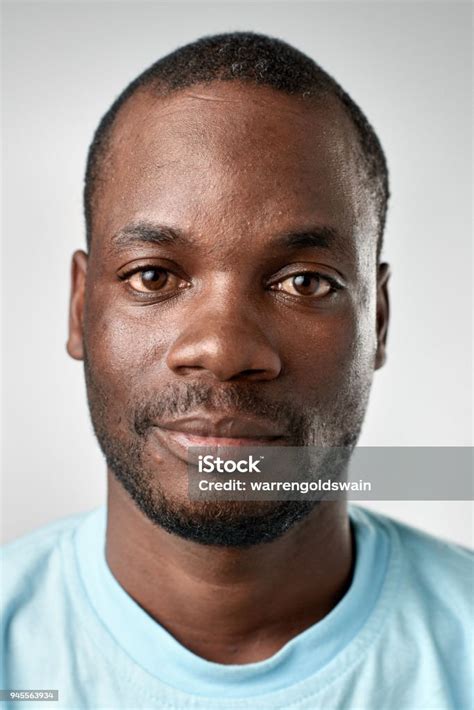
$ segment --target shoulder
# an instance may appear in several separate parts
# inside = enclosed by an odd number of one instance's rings
[[[351,506],[351,517],[360,524],[385,530],[389,535],[404,572],[403,576],[412,591],[423,597],[427,604],[431,603],[447,610],[463,611],[472,614],[474,585],[474,551],[460,545],[437,537],[387,516],[356,506]]]
[[[76,646],[86,648],[87,636],[83,628],[82,608],[77,606],[77,599],[82,600],[81,594],[77,595],[78,582],[75,557],[76,552],[75,539],[80,527],[94,511],[54,521],[7,544],[0,548],[0,556],[2,580],[0,587],[0,615],[2,619],[0,645],[5,661],[0,670],[0,683],[2,687],[20,688],[39,687],[35,678],[43,678],[48,687],[57,688],[58,679],[72,677],[77,670],[74,659]]]
[[[406,688],[410,687],[407,679],[415,675],[415,681],[429,700],[425,705],[431,707],[468,707],[474,664],[472,639],[474,632],[474,552],[464,547],[437,537],[386,516],[361,508],[351,515],[356,523],[373,531],[384,531],[389,541],[390,552],[386,578],[390,589],[384,622],[380,627],[377,649],[380,658],[387,657],[387,649],[393,649],[388,658],[398,659],[395,666]]]
[[[2,611],[5,615],[12,606],[17,607],[34,595],[35,591],[46,586],[51,579],[60,577],[62,573],[60,548],[62,540],[72,535],[79,524],[89,513],[82,513],[62,518],[52,522],[20,537],[0,547],[0,557],[2,577]]]
[[[62,535],[74,529],[89,513],[81,513],[59,519],[51,522],[9,542],[0,546],[0,552],[3,564],[17,564],[45,554],[52,550],[57,544]]]

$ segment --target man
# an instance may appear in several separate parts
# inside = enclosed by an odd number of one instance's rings
[[[128,86],[100,123],[89,153],[85,189],[88,252],[74,253],[68,353],[84,363],[91,420],[108,465],[108,505],[91,513],[62,520],[7,546],[4,565],[4,689],[59,689],[59,708],[384,708],[470,708],[472,555],[465,550],[339,500],[327,501],[196,501],[189,498],[187,486],[192,447],[299,446],[352,451],[361,430],[374,371],[384,363],[388,320],[388,266],[379,260],[388,199],[388,175],[382,147],[366,118],[340,86],[309,58],[282,42],[247,32],[204,38],[160,60]]]

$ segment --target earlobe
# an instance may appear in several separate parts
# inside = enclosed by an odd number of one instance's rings
[[[69,333],[66,346],[68,354],[73,358],[77,360],[84,360],[83,331],[83,322],[85,295],[85,290],[88,256],[84,251],[78,250],[73,255],[71,266],[71,289],[69,315]]]
[[[382,263],[378,266],[377,283],[377,295],[376,318],[377,340],[377,348],[375,358],[374,368],[378,369],[382,367],[386,360],[386,347],[389,319],[389,305],[388,282],[390,275],[390,269],[388,263]]]

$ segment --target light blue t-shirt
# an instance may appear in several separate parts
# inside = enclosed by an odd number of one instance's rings
[[[112,574],[105,561],[105,507],[53,523],[3,547],[2,626],[4,661],[1,689],[58,689],[59,702],[41,702],[40,709],[87,708],[193,710],[430,710],[436,708],[473,709],[473,643],[474,553],[357,506],[348,506],[356,544],[354,576],[349,590],[326,617],[293,639],[268,660],[244,665],[222,665],[202,659],[181,645],[124,591]],[[34,702],[5,703],[14,710],[33,710]]]

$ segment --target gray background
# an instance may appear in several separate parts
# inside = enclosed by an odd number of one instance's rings
[[[86,151],[97,122],[117,94],[140,71],[168,51],[203,34],[246,28],[279,36],[311,55],[339,80],[367,114],[379,134],[388,156],[393,197],[389,217],[384,258],[392,263],[392,315],[387,366],[377,373],[361,444],[369,446],[472,446],[471,334],[472,330],[472,265],[470,235],[471,163],[470,4],[451,2],[262,2],[258,3],[146,2],[14,2],[3,2],[3,260],[3,415],[2,540],[7,540],[58,517],[95,507],[105,499],[105,468],[89,424],[81,365],[67,358],[65,349],[71,251],[84,245],[81,194]],[[467,545],[472,544],[473,506],[469,502],[410,502],[366,504],[436,534]]]

